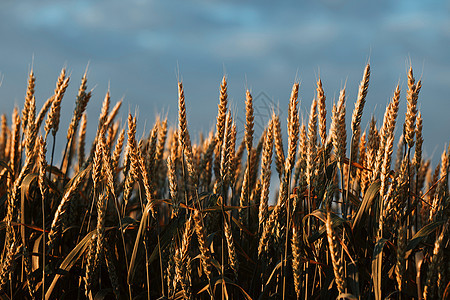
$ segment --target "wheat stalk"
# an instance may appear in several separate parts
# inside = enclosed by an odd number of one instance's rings
[[[38,167],[38,184],[41,195],[42,227],[44,233],[42,236],[42,266],[43,264],[42,273],[42,291],[43,299],[45,296],[45,268],[46,262],[45,258],[46,254],[45,248],[46,244],[45,227],[46,229],[45,223],[46,219],[45,208],[45,201],[48,189],[45,183],[46,169],[47,165],[46,158],[46,144],[42,136],[39,136],[37,140],[37,147],[38,159],[37,163]]]

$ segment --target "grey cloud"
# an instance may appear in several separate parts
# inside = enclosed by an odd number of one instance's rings
[[[37,78],[37,95],[41,104],[52,91],[59,69],[66,63],[73,76],[68,96],[75,94],[79,79],[88,61],[91,61],[89,84],[96,87],[88,112],[92,115],[97,114],[109,81],[116,100],[125,94],[124,114],[138,106],[141,118],[152,122],[157,110],[170,110],[169,117],[176,122],[176,94],[177,63],[185,83],[190,128],[208,130],[214,121],[217,108],[218,87],[224,68],[229,76],[229,94],[237,110],[236,114],[242,113],[244,89],[247,85],[256,93],[264,91],[283,107],[287,103],[292,83],[297,73],[301,81],[302,110],[306,111],[314,95],[314,84],[320,71],[330,103],[346,81],[351,109],[365,62],[370,58],[373,68],[367,107],[363,120],[367,121],[373,111],[381,120],[381,113],[397,82],[404,83],[407,64],[412,61],[418,76],[423,72],[424,86],[421,93],[426,138],[431,148],[441,147],[448,142],[433,134],[433,129],[450,127],[450,122],[443,112],[450,110],[450,105],[445,97],[450,77],[450,58],[447,51],[450,45],[449,5],[443,1],[371,1],[343,0],[259,2],[226,1],[120,1],[116,0],[84,1],[8,1],[0,4],[0,33],[2,37],[0,72],[5,79],[0,89],[0,108],[2,112],[11,112],[14,98],[20,104],[25,93],[26,77],[34,53]],[[72,112],[72,98],[68,98],[65,109],[68,115]]]

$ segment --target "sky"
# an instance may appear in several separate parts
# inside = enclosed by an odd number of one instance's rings
[[[82,76],[88,64],[88,88],[94,88],[93,96],[88,106],[88,130],[93,136],[104,96],[109,86],[113,102],[124,99],[120,116],[124,124],[128,113],[138,112],[138,134],[148,133],[158,113],[167,114],[171,125],[177,125],[177,78],[183,79],[187,105],[188,125],[194,140],[200,131],[207,133],[215,123],[220,81],[225,73],[228,79],[228,92],[232,110],[240,133],[243,129],[245,90],[249,88],[255,98],[256,126],[264,126],[270,106],[277,106],[284,121],[292,85],[297,79],[300,83],[300,112],[306,121],[319,76],[322,80],[327,98],[327,108],[330,117],[332,104],[342,87],[346,86],[348,120],[353,109],[365,64],[371,62],[371,78],[362,124],[364,130],[373,114],[381,122],[385,108],[398,82],[402,88],[397,137],[403,123],[406,106],[406,73],[411,63],[416,79],[421,78],[423,86],[419,96],[419,105],[424,121],[424,156],[437,160],[450,140],[450,97],[448,91],[450,84],[450,4],[446,1],[352,1],[340,0],[302,1],[144,1],[140,0],[58,1],[0,1],[0,74],[2,81],[0,88],[0,111],[10,116],[15,104],[22,108],[28,74],[32,65],[36,76],[36,97],[38,110],[53,91],[56,79],[62,67],[66,67],[72,78],[62,104],[62,128],[66,131],[74,106],[75,96]]]

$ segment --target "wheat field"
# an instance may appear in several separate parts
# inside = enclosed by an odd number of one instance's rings
[[[444,150],[439,165],[432,166],[430,160],[422,156],[422,117],[417,105],[422,84],[409,68],[405,92],[397,85],[381,122],[372,119],[363,133],[361,123],[370,76],[370,64],[364,69],[349,128],[346,123],[348,109],[345,88],[341,90],[337,102],[327,112],[325,91],[319,78],[307,122],[301,124],[298,105],[299,83],[294,83],[288,105],[286,137],[282,136],[283,119],[274,111],[261,136],[255,136],[253,98],[248,89],[245,95],[246,118],[243,139],[238,141],[236,123],[228,105],[226,76],[221,81],[216,126],[208,133],[191,140],[186,111],[188,106],[182,82],[178,82],[178,127],[169,129],[167,118],[159,117],[149,132],[136,133],[137,117],[129,114],[125,125],[116,120],[122,101],[112,105],[108,91],[104,99],[92,145],[86,145],[87,116],[85,111],[93,92],[88,90],[86,72],[81,80],[71,121],[66,134],[59,126],[62,100],[69,83],[69,76],[62,70],[52,94],[38,112],[35,97],[35,74],[30,71],[23,109],[15,108],[11,116],[1,115],[0,148],[0,238],[2,249],[0,269],[0,299],[324,299],[450,299],[449,195],[448,178],[450,149]],[[400,101],[406,101],[405,123],[397,125]],[[54,163],[56,142],[64,148],[60,165]],[[399,140],[395,140],[395,130],[404,132]]]

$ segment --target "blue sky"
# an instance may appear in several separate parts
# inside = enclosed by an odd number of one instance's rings
[[[437,158],[450,140],[450,105],[448,89],[450,85],[450,7],[446,1],[271,1],[125,1],[108,0],[92,1],[1,1],[0,6],[0,33],[2,41],[0,48],[0,72],[3,79],[0,89],[0,111],[10,114],[15,104],[22,106],[28,73],[34,55],[34,68],[37,79],[36,91],[38,107],[51,95],[61,67],[66,65],[71,76],[71,83],[63,102],[63,117],[69,119],[73,109],[76,91],[85,68],[89,61],[88,87],[95,87],[94,95],[88,107],[88,126],[95,127],[102,100],[110,84],[113,102],[125,97],[121,116],[125,120],[127,112],[138,110],[140,130],[149,129],[157,112],[166,111],[172,124],[176,124],[177,96],[177,74],[183,79],[188,110],[188,124],[193,132],[208,131],[215,122],[220,81],[225,71],[228,77],[229,94],[236,119],[242,117],[245,91],[248,86],[254,95],[263,92],[283,110],[287,105],[292,85],[297,78],[300,82],[301,113],[306,120],[315,89],[315,82],[320,74],[324,85],[329,113],[334,99],[346,83],[348,97],[347,110],[351,114],[365,63],[370,59],[372,74],[363,122],[364,127],[373,113],[381,123],[385,106],[398,82],[403,86],[398,132],[404,119],[405,104],[406,71],[411,60],[417,78],[422,76],[423,86],[419,98],[419,106],[424,118],[425,154]]]

